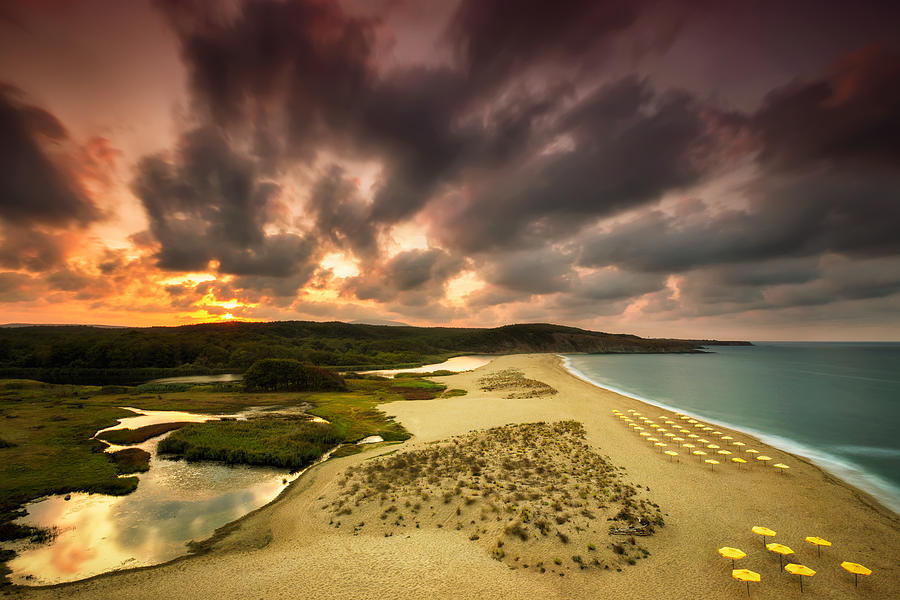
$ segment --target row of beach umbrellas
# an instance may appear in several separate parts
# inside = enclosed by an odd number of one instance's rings
[[[763,538],[763,543],[767,550],[779,555],[779,568],[799,577],[801,593],[803,589],[803,577],[811,577],[815,575],[816,571],[805,565],[790,562],[784,566],[783,557],[793,555],[794,551],[788,546],[774,542],[766,543],[766,538],[775,536],[776,532],[766,527],[760,526],[754,526],[750,530]],[[747,593],[750,594],[749,582],[760,582],[761,578],[759,573],[746,569],[735,569],[735,561],[743,558],[748,555],[740,549],[726,546],[718,549],[718,553],[725,558],[732,560],[732,578],[747,583]],[[873,571],[858,563],[843,561],[840,566],[855,576],[855,584],[858,588],[858,575],[869,576]],[[821,547],[831,547],[831,542],[817,536],[805,537],[805,541],[817,547],[817,555],[821,557]]]
[[[749,462],[747,458],[766,464],[773,459],[752,448],[746,448],[747,444],[689,416],[679,413],[675,414],[680,423],[665,415],[659,415],[656,421],[633,409],[624,412],[613,408],[612,413],[673,461],[680,453],[667,447],[671,444],[678,444],[679,448],[697,457],[702,463],[709,464],[712,470],[722,462],[713,456],[735,463],[738,467]],[[772,466],[782,472],[790,469],[789,465],[776,463]],[[748,455],[748,458],[733,456],[735,453]],[[707,439],[706,435],[716,440]]]

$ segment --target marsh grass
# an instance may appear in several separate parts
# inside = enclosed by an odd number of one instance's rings
[[[124,445],[137,444],[171,431],[178,429],[190,423],[187,422],[173,422],[150,425],[134,429],[116,429],[103,432],[96,437],[112,444],[119,445]]]
[[[608,537],[607,522],[623,525],[633,522],[651,528],[659,508],[638,493],[638,489],[624,479],[623,472],[585,444],[583,427],[575,421],[554,423],[536,423],[499,427],[427,445],[423,448],[375,458],[348,468],[338,482],[336,495],[327,499],[321,510],[333,520],[348,506],[370,524],[357,529],[356,534],[394,535],[407,527],[432,527],[462,530],[471,541],[480,543],[495,558],[517,568],[541,568],[559,555],[579,556],[568,568],[586,569],[628,564],[643,553],[633,544],[622,544],[620,554],[611,544],[598,550],[598,541]],[[415,516],[414,522],[390,516],[399,505]],[[591,550],[590,561],[565,549],[578,547]]]
[[[277,467],[298,470],[312,463],[343,440],[337,429],[329,424],[312,422],[302,418],[279,416],[265,416],[242,421],[231,421],[221,420],[190,424],[178,430],[160,442],[157,448],[160,454],[173,456],[191,461],[202,460],[211,460],[232,464],[241,464]]]
[[[149,471],[151,454],[139,448],[128,448],[109,454],[115,464],[118,474],[123,475]]]

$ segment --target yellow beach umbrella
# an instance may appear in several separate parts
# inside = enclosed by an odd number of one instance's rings
[[[699,437],[698,442],[705,444],[707,444],[711,443],[710,440],[704,438],[700,438]]]
[[[756,460],[761,461],[764,463],[769,461],[773,459],[772,458],[764,455],[756,456]]]
[[[679,442],[679,443],[685,441],[685,439],[681,437],[675,436],[673,438],[672,436],[672,441]]]
[[[822,546],[828,547],[833,546],[831,542],[820,537],[814,536],[804,538],[806,542],[813,544],[817,547],[817,555],[820,556],[820,550]]]
[[[746,446],[746,444],[738,441],[739,442],[732,442],[731,445],[738,447],[742,447]]]
[[[720,447],[719,445],[715,444],[707,444],[707,448],[712,449],[719,449]]]
[[[698,421],[694,419],[688,419],[687,422],[693,424],[697,423]]]
[[[706,459],[704,462],[711,465],[711,470],[714,470],[714,466],[721,463],[720,462],[720,461],[713,459]]]
[[[715,430],[711,432],[712,434],[713,435],[720,436],[724,434],[720,431]]]
[[[790,468],[788,465],[781,463],[777,463],[773,465],[773,467],[779,469],[783,474],[785,470],[786,470]]]
[[[666,419],[665,424],[670,425],[676,425],[676,422],[671,420],[667,420]]]
[[[662,442],[656,442],[655,444],[654,442],[654,446],[661,448],[667,447],[667,444]]]
[[[698,456],[702,461],[702,456],[704,456],[708,453],[702,450],[695,450],[691,452],[693,453],[691,454]]]
[[[673,439],[677,437],[676,434],[672,433],[666,433],[665,432],[664,437],[674,438]]]
[[[651,433],[643,431],[638,434],[641,436],[642,436],[646,437],[651,435]]]
[[[732,436],[726,435],[724,435],[720,438],[723,440],[732,440],[734,439]]]
[[[758,450],[752,449],[748,449],[743,452],[750,454],[758,454],[759,452]]]
[[[718,449],[717,454],[725,456],[731,455],[733,453],[727,450],[719,450]]]
[[[658,428],[661,426],[655,423],[651,423],[649,426],[652,428]]]
[[[765,537],[774,537],[776,534],[776,532],[766,527],[762,526],[753,526],[751,529],[752,532],[763,537],[763,542],[765,546]]]
[[[674,458],[674,457],[678,456],[678,453],[674,451],[670,450],[666,450],[664,453],[670,457],[670,462],[675,459]]]
[[[766,548],[770,551],[779,555],[779,566],[781,569],[782,563],[782,557],[787,555],[794,554],[794,551],[790,548],[784,545],[777,543],[772,543],[766,544]]]
[[[745,459],[737,457],[733,457],[732,459],[731,457],[731,461],[736,463],[737,464],[739,469],[741,464],[745,464],[747,462]]]
[[[691,433],[686,436],[693,439],[695,439],[699,438],[699,435]]]
[[[741,569],[737,570],[732,570],[732,577],[737,580],[747,583],[748,598],[750,594],[749,582],[760,582],[760,574],[746,569]]]
[[[653,442],[657,442],[659,441],[658,438],[652,437],[646,437],[647,441]]]
[[[713,431],[713,428],[708,426],[705,426],[700,430],[705,431]]]
[[[854,563],[846,561],[841,562],[841,567],[847,571],[855,575],[855,584],[858,588],[858,575],[861,574],[866,576],[870,575],[872,571],[866,567],[858,563]]]
[[[802,593],[803,590],[802,577],[812,577],[817,572],[806,566],[794,563],[790,563],[784,566],[784,570],[792,574],[800,576],[800,588]]]
[[[690,432],[690,430],[686,429],[680,429],[679,432],[683,434],[689,434]]]
[[[734,570],[734,560],[739,559],[746,557],[746,553],[745,553],[739,549],[731,547],[721,547],[717,551],[720,555],[724,557],[732,560],[732,566]]]

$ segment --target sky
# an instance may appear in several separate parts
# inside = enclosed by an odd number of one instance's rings
[[[0,5],[0,323],[74,323],[143,326],[238,320],[334,320],[454,326],[494,326],[517,322],[549,322],[644,336],[765,340],[900,340],[900,3],[879,1],[573,0],[564,3],[523,0],[224,0],[10,0]]]

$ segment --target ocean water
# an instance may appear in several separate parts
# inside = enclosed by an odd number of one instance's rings
[[[751,434],[771,445],[809,458],[828,471],[875,496],[900,515],[900,343],[757,343],[751,347],[710,347],[710,354],[608,355],[563,355],[567,368],[576,375],[605,388],[660,406]]]

